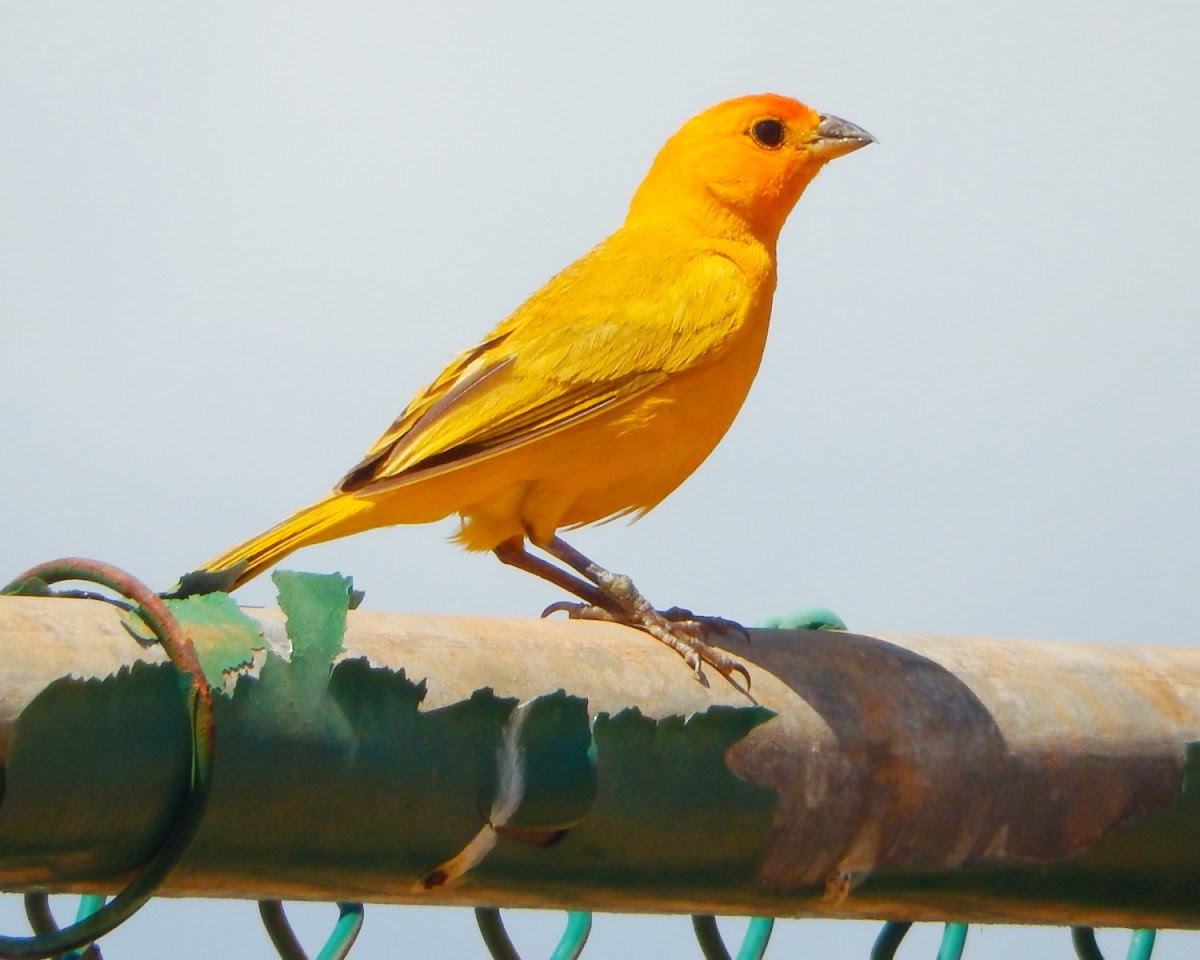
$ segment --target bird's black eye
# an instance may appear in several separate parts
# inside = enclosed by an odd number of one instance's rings
[[[751,128],[750,133],[754,140],[762,146],[769,148],[775,148],[780,146],[784,139],[784,125],[779,119],[767,118],[755,122]]]

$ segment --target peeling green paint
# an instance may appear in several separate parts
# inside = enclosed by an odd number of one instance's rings
[[[753,881],[775,808],[775,793],[736,777],[724,761],[727,749],[773,715],[760,707],[715,707],[691,717],[653,719],[633,708],[590,718],[587,701],[560,688],[524,703],[482,688],[463,701],[425,710],[426,682],[344,654],[347,609],[355,598],[349,578],[277,572],[275,579],[292,649],[288,659],[268,647],[257,624],[223,594],[169,601],[197,644],[206,674],[216,685],[217,760],[210,815],[181,870],[229,871],[253,885],[285,872],[294,883],[371,889],[419,878],[458,852],[486,827],[496,801],[506,727],[512,724],[520,757],[520,799],[495,847],[459,883],[537,876],[579,887],[603,882],[651,891],[681,882],[702,892]],[[187,740],[170,666],[139,665],[103,680],[58,680],[37,697],[16,720],[7,796],[0,806],[0,861],[21,863],[44,883],[108,876],[139,863],[161,835],[186,772]],[[261,654],[257,674],[245,670]],[[56,798],[47,817],[46,795]]]
[[[15,581],[0,589],[0,595],[34,597],[47,597],[53,595],[53,591],[47,583],[38,577],[29,577],[23,580]]]
[[[177,681],[173,668],[139,663],[105,679],[62,679],[50,684],[26,706],[15,725],[7,762],[6,789],[0,809],[0,856],[13,871],[37,873],[48,863],[57,863],[60,877],[73,879],[113,875],[141,864],[156,848],[187,779],[190,736],[186,720],[179,709]]]
[[[565,890],[583,881],[593,891],[620,890],[624,896],[662,895],[665,891],[684,896],[711,896],[740,887],[753,888],[776,804],[775,793],[733,775],[723,759],[727,749],[773,714],[760,707],[717,707],[686,719],[676,716],[657,720],[632,709],[597,716],[592,726],[596,797],[586,815],[553,848],[535,849],[516,843],[504,843],[476,870],[480,878],[537,877],[541,885]]]
[[[352,588],[352,579],[343,576],[278,571],[272,577],[277,588],[280,605],[286,616],[288,637],[292,640],[291,671],[298,683],[303,684],[311,695],[318,696],[321,689],[327,685],[333,660],[344,651],[343,642]]]
[[[521,804],[506,825],[517,828],[548,831],[572,827],[585,817],[592,805],[596,792],[596,773],[591,753],[592,740],[586,700],[559,691],[532,700],[527,706],[528,714],[522,727],[519,745],[524,757],[524,794]]]
[[[215,690],[222,688],[232,676],[251,666],[255,653],[267,647],[258,624],[243,613],[234,600],[226,594],[208,594],[189,597],[181,600],[165,600],[167,606],[178,619],[187,624],[188,633],[194,644],[206,677]]]
[[[753,880],[770,828],[777,800],[775,792],[737,777],[725,762],[726,750],[774,714],[765,708],[715,706],[690,717],[649,718],[633,707],[611,715],[601,713],[594,723],[599,791],[594,811],[585,826],[592,855],[613,882],[654,886],[690,879],[689,888],[698,891],[745,884]]]

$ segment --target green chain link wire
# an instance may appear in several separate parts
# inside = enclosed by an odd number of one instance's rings
[[[49,898],[46,894],[29,894],[24,898],[27,917],[34,932],[41,935],[57,933],[59,928],[50,909]],[[76,915],[76,922],[86,919],[103,907],[106,899],[103,895],[82,895],[80,899]],[[61,955],[57,960],[103,960],[99,948],[94,942]]]
[[[308,960],[308,956],[296,937],[287,918],[281,900],[265,900],[258,903],[259,913],[266,931],[282,960]],[[364,917],[364,904],[351,902],[338,902],[339,917],[316,960],[344,960],[362,928]]]
[[[693,929],[705,960],[733,960],[718,929],[715,916],[706,914],[699,914],[692,917]],[[751,919],[742,941],[736,960],[762,960],[767,948],[774,926],[774,918],[757,917]]]
[[[476,908],[475,913],[477,923],[484,942],[493,960],[521,960],[504,927],[499,908]],[[590,912],[573,911],[568,913],[566,926],[555,949],[549,960],[577,960],[583,950],[591,931],[592,916]]]
[[[1094,928],[1085,926],[1073,926],[1071,930],[1072,943],[1079,960],[1105,960],[1096,942]],[[1133,931],[1130,944],[1126,956],[1126,960],[1149,960],[1155,944],[1156,933],[1154,929],[1143,928]]]
[[[76,923],[83,920],[100,910],[105,904],[107,899],[104,895],[94,894],[87,894],[80,897],[75,919]],[[74,950],[63,956],[63,960],[102,960],[101,953],[98,945],[93,942],[84,947]]]
[[[803,607],[788,615],[763,618],[755,625],[762,629],[809,630],[847,630],[846,624],[838,615],[827,607],[814,605]]]
[[[890,921],[885,923],[872,948],[869,960],[892,960],[901,942],[912,926],[912,922]],[[936,960],[961,960],[969,925],[957,923],[947,923],[944,929]]]
[[[912,925],[910,922],[889,921],[884,924],[874,943],[868,960],[892,960],[898,947]]]
[[[66,558],[33,567],[0,591],[4,594],[55,595],[47,588],[60,581],[79,580],[107,587],[132,601],[141,619],[155,635],[174,667],[191,680],[186,693],[186,705],[192,738],[187,788],[173,821],[156,852],[129,884],[109,903],[101,905],[66,928],[58,929],[46,905],[37,894],[25,901],[32,921],[47,923],[33,937],[0,937],[0,958],[7,960],[28,960],[67,955],[87,947],[141,909],[181,859],[201,824],[211,791],[215,749],[211,691],[190,640],[160,598],[144,584],[118,568],[100,562],[78,558]],[[91,900],[87,909],[97,905]]]
[[[962,956],[969,925],[958,923],[947,923],[944,929],[942,939],[937,956],[937,960],[959,960]]]

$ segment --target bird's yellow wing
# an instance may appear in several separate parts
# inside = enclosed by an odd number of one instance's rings
[[[505,452],[574,425],[637,396],[661,382],[667,374],[657,371],[631,372],[615,378],[573,383],[532,377],[522,371],[519,357],[498,351],[464,367],[460,376],[429,387],[377,442],[367,456],[339,483],[339,491],[371,495]]]
[[[675,373],[704,361],[738,323],[741,301],[728,281],[737,268],[722,258],[696,258],[664,282],[652,274],[640,277],[632,296],[594,279],[588,264],[604,251],[603,246],[553,280],[474,349],[460,356],[418,396],[340,483],[337,490],[369,496],[508,451],[573,426],[644,394]]]

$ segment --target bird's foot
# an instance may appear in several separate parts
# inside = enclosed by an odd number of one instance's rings
[[[676,652],[693,671],[697,680],[705,686],[709,685],[703,671],[703,664],[708,664],[737,689],[752,700],[750,693],[751,678],[744,664],[712,645],[709,641],[723,636],[735,636],[748,639],[748,633],[739,623],[721,618],[696,616],[686,609],[675,607],[662,611],[642,605],[616,613],[612,610],[592,604],[561,601],[550,605],[541,613],[544,617],[556,612],[566,612],[571,619],[598,620],[623,624],[646,632]],[[737,673],[744,679],[744,685],[733,677]]]
[[[702,624],[711,637],[719,636],[749,643],[752,638],[747,628],[736,621],[721,617],[697,615],[688,609],[674,606],[665,610],[657,612],[666,619],[675,622],[690,622]]]

